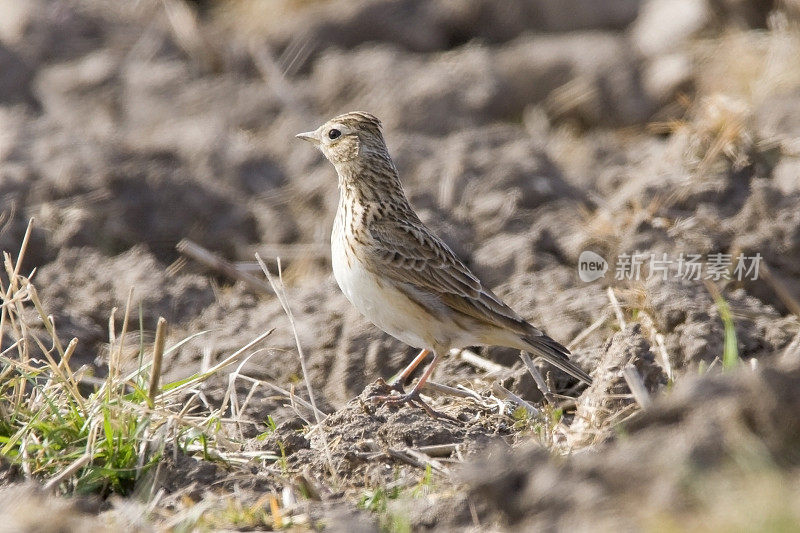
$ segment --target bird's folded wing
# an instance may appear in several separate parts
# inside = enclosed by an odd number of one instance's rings
[[[373,253],[369,254],[375,264],[379,274],[396,282],[410,284],[415,288],[430,293],[438,298],[442,303],[453,310],[488,324],[524,332],[532,327],[489,290],[484,288],[479,280],[457,257],[447,245],[422,225],[413,224],[396,219],[374,221],[369,230],[373,240],[369,244]]]

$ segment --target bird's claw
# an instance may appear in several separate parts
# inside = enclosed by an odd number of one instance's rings
[[[404,393],[402,388],[399,384],[395,384],[389,387],[396,391],[398,387],[400,394],[396,395],[392,394],[387,395],[375,396],[371,397],[371,401],[394,405],[401,405],[406,403],[421,408],[430,416],[434,418],[452,418],[444,414],[438,412],[433,409],[425,402],[421,398],[419,390],[415,389],[408,393]]]

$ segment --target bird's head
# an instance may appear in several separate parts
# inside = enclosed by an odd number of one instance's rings
[[[362,112],[351,112],[333,118],[315,130],[296,135],[296,137],[310,142],[319,148],[325,157],[335,165],[352,162],[371,153],[386,153],[386,148],[381,129],[381,123],[377,118],[370,114]]]

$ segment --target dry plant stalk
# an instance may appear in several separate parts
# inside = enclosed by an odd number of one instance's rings
[[[150,378],[148,389],[149,400],[149,404],[152,409],[155,398],[158,393],[163,356],[166,334],[166,318],[159,317],[157,325]]]
[[[340,482],[338,474],[334,466],[332,456],[326,434],[322,429],[322,422],[326,416],[317,407],[307,368],[305,356],[300,342],[293,315],[290,308],[283,283],[280,258],[277,259],[278,269],[278,284],[274,279],[270,273],[266,265],[258,253],[255,256],[284,310],[289,320],[298,351],[302,371],[305,384],[308,390],[309,398],[320,433],[329,468],[334,482],[338,485]]]

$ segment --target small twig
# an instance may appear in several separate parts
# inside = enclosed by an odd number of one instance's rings
[[[623,368],[623,376],[636,401],[644,409],[649,408],[652,404],[652,400],[641,376],[635,366],[630,363]]]
[[[456,349],[449,352],[454,355],[460,353],[460,357],[463,361],[489,373],[498,373],[509,370],[507,367],[488,360],[469,350],[464,349],[460,350]]]
[[[531,416],[539,416],[542,412],[531,404],[513,393],[501,385],[497,382],[493,382],[492,389],[493,393],[526,409]]]
[[[539,389],[542,393],[546,401],[551,405],[555,403],[555,400],[552,392],[538,369],[534,364],[529,354],[525,351],[521,351],[520,356],[523,362],[534,379]]]
[[[627,325],[622,310],[612,287],[607,287],[607,294],[612,306],[621,329],[625,329]]]
[[[416,459],[426,466],[430,465],[431,469],[441,472],[445,472],[445,469],[441,463],[437,460],[432,458],[425,453],[417,449],[406,447],[403,451],[407,454]]]
[[[389,448],[385,450],[385,453],[392,457],[408,464],[415,467],[424,469],[429,463],[427,463],[418,459],[405,451],[397,450]]]
[[[419,446],[418,450],[431,457],[447,457],[454,453],[460,445],[460,443],[450,443],[448,444],[442,444]]]
[[[230,262],[220,257],[196,243],[187,239],[183,239],[175,246],[178,252],[187,256],[209,268],[218,272],[232,279],[242,281],[251,288],[257,291],[272,294],[274,293],[270,286],[249,273],[240,271]]]
[[[162,365],[166,334],[166,318],[159,317],[157,324],[153,354],[151,371],[148,389],[149,403],[150,408],[154,406],[154,401],[159,391],[161,369]]]

